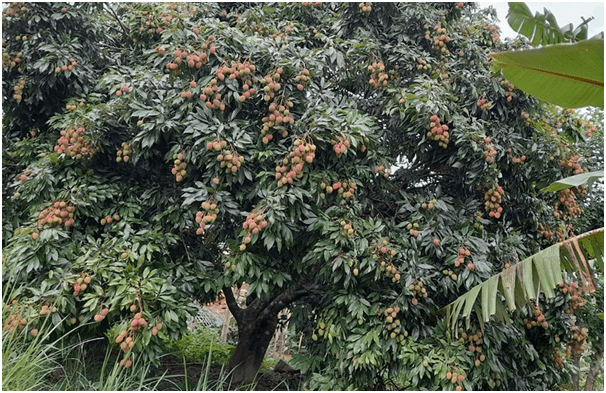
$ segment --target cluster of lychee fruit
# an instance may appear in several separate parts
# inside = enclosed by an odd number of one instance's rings
[[[510,161],[515,164],[523,164],[526,160],[526,155],[521,155],[523,156],[517,157],[513,156],[513,152],[511,148],[508,148],[507,154]]]
[[[417,305],[418,303],[417,297],[422,298],[426,298],[428,297],[428,293],[426,288],[425,288],[424,284],[420,279],[419,281],[413,284],[409,285],[408,289],[412,292],[413,295],[413,299],[411,301],[412,305]]]
[[[523,319],[524,324],[527,329],[531,329],[536,326],[541,326],[545,329],[549,327],[549,323],[546,320],[545,316],[538,305],[535,305],[532,310],[532,315],[528,318]]]
[[[84,102],[80,101],[82,102],[77,103],[74,101],[70,101],[67,103],[65,107],[68,111],[73,112],[80,106],[80,107],[84,106]]]
[[[572,223],[569,223],[566,227],[563,223],[559,223],[555,233],[556,237],[561,241],[567,239],[569,235],[571,236],[575,236],[573,232],[571,231],[572,227]]]
[[[587,127],[587,131],[586,129],[585,134],[588,138],[592,137],[595,132],[597,132],[597,127],[591,123],[585,120],[581,120],[580,122],[581,126],[586,127]]]
[[[369,15],[372,9],[370,3],[366,2],[360,2],[359,5],[360,12],[365,13],[363,14]]]
[[[322,337],[326,337],[329,333],[328,331],[325,331],[326,327],[326,325],[324,321],[323,320],[319,320],[316,326],[317,335],[316,333],[312,333],[312,338],[315,342],[316,341],[318,340],[318,336]]]
[[[389,75],[383,71],[385,71],[385,67],[382,61],[372,63],[367,69],[371,72],[371,76],[369,82],[369,84],[375,88],[383,87],[387,86],[389,77]]]
[[[481,211],[476,211],[476,213],[474,223],[474,228],[475,228],[481,231],[484,230],[484,226],[483,225],[481,222],[482,218],[482,214]]]
[[[353,238],[355,231],[351,223],[346,221],[347,220],[341,220],[340,223],[341,230],[341,234],[349,238]]]
[[[130,88],[128,85],[118,84],[114,87],[116,87],[116,93],[115,91],[116,96],[121,96],[125,93],[129,93],[130,92]]]
[[[62,63],[57,65],[55,68],[55,73],[59,74],[59,73],[67,71],[71,71],[78,65],[76,60],[72,58]]]
[[[120,217],[118,213],[111,215],[111,214],[101,218],[100,223],[102,225],[111,224],[115,221],[116,222],[120,220]]]
[[[337,181],[332,184],[322,181],[320,184],[320,188],[325,191],[326,194],[330,194],[333,192],[337,192],[337,194],[341,196],[345,199],[352,199],[356,188],[356,184],[352,181],[341,180],[343,181]]]
[[[455,267],[458,267],[462,265],[465,265],[465,259],[466,257],[470,257],[471,253],[470,250],[466,249],[462,247],[462,248],[459,249],[458,254],[458,258],[454,263]],[[470,262],[465,266],[469,269],[467,270],[473,271],[475,268],[474,263]]]
[[[386,308],[382,313],[380,309],[378,313],[385,318],[385,322],[388,334],[390,339],[397,339],[401,344],[404,340],[404,338],[408,336],[408,332],[404,330],[403,326],[401,325],[401,321],[398,316],[400,313],[400,309],[397,305],[395,306]]]
[[[480,364],[486,360],[486,356],[482,353],[482,349],[481,345],[483,342],[482,337],[483,335],[481,331],[473,333],[469,333],[465,332],[462,328],[459,328],[459,333],[461,336],[458,341],[465,343],[468,343],[468,350],[473,353],[477,354],[477,358],[475,361],[475,366],[480,366]]]
[[[417,223],[409,223],[406,228],[408,229],[410,235],[416,238],[417,237],[419,236],[419,230],[418,232],[419,224]]]
[[[41,316],[48,316],[52,313],[57,312],[57,307],[53,306],[49,306],[48,304],[44,304],[41,308],[40,313]]]
[[[204,211],[199,211],[196,213],[196,217],[195,221],[200,225],[196,232],[197,235],[201,235],[204,234],[205,225],[214,223],[218,217],[219,211],[217,204],[212,200],[203,202],[202,202],[201,206]]]
[[[174,52],[174,57],[171,62],[167,63],[166,68],[173,70],[177,70],[182,65],[186,67],[199,69],[207,63],[210,56],[211,55],[216,53],[216,49],[212,42],[214,40],[214,36],[210,35],[201,47],[200,52],[196,53],[189,53],[184,49],[176,49]],[[157,47],[156,52],[161,55],[165,55],[166,51],[163,47]]]
[[[309,78],[310,73],[308,69],[303,69],[299,75],[295,76],[295,82],[297,82],[297,89],[301,91],[302,90],[306,87],[310,80],[310,76]]]
[[[374,246],[374,252],[373,250],[372,258],[378,262],[379,267],[380,271],[384,273],[387,278],[391,277],[394,283],[400,280],[401,276],[398,272],[396,267],[392,262],[393,257],[397,254],[397,250],[395,248],[391,247],[389,243],[386,239],[382,239],[377,243],[371,241],[371,246]]]
[[[332,146],[333,144],[333,149],[338,158],[339,157],[345,153],[350,145],[350,143],[348,139],[344,136],[343,136],[338,140],[332,139],[331,142]]]
[[[93,157],[95,150],[91,143],[90,139],[86,134],[84,127],[79,127],[75,129],[71,128],[66,130],[61,130],[61,136],[54,147],[54,151],[60,154],[65,154],[70,157],[78,159],[86,157]]]
[[[297,138],[294,142],[295,149],[288,154],[290,155],[282,160],[282,165],[277,166],[275,177],[279,188],[286,184],[292,184],[295,179],[300,179],[303,175],[303,170],[306,163],[308,164],[312,163],[315,157],[316,146],[311,142],[307,142]]]
[[[453,270],[449,269],[446,269],[442,271],[445,276],[449,276],[451,279],[456,281],[458,276],[457,275]]]
[[[192,91],[188,90],[186,90],[181,92],[181,96],[182,98],[191,99],[193,95]],[[193,80],[189,82],[188,86],[191,88],[196,88],[197,86],[197,82],[194,80]]]
[[[542,223],[540,222],[538,226],[538,231],[548,242],[552,242],[554,237],[554,232],[547,227]]]
[[[564,363],[563,359],[556,348],[553,348],[550,352],[552,358],[556,369],[560,370],[560,371],[564,369]]]
[[[98,323],[99,323],[104,320],[107,315],[109,312],[110,311],[109,308],[105,307],[99,312],[99,313],[94,315],[93,320]]]
[[[3,10],[4,17],[5,16],[13,18],[17,18],[21,17],[27,12],[28,8],[25,3],[17,2],[11,2],[9,6]]]
[[[513,95],[514,85],[507,80],[503,80],[501,83],[505,90],[505,94],[507,102],[511,102],[513,98]]]
[[[22,59],[23,53],[21,52],[16,53],[16,54],[8,52],[6,52],[6,51],[2,53],[2,67],[15,67],[19,64],[22,63]],[[12,59],[11,55],[15,55]]]
[[[456,386],[455,390],[458,391],[462,391],[463,387],[463,386],[459,384],[462,383],[465,379],[466,378],[464,374],[460,373],[457,367],[456,367],[449,369],[449,370],[446,374],[446,380],[450,381],[453,385],[454,384],[460,383]]]
[[[323,2],[301,2],[302,6],[307,7],[314,7],[318,8],[321,7],[322,3]]]
[[[566,314],[573,315],[576,309],[585,305],[585,300],[579,295],[578,286],[577,282],[573,281],[569,284],[563,282],[558,285],[558,289],[561,293],[571,295],[568,304],[562,309]]]
[[[496,149],[494,147],[491,142],[491,139],[487,137],[488,138],[484,138],[485,148],[483,154],[485,158],[486,162],[490,164],[494,162],[494,157],[497,153]]]
[[[435,204],[437,201],[437,199],[433,198],[428,202],[422,202],[420,206],[422,210],[423,209],[427,209],[432,210],[435,208]]]
[[[91,276],[87,273],[82,273],[76,280],[72,285],[73,291],[72,295],[75,297],[79,295],[79,294],[87,289],[91,281]]]
[[[446,55],[451,54],[446,44],[450,41],[450,37],[446,33],[446,28],[442,27],[440,23],[438,23],[433,28],[434,32],[433,41],[434,48],[441,53]],[[424,37],[427,38],[429,33],[427,30]]]
[[[218,109],[224,111],[226,107],[224,103],[221,102],[222,94],[218,92],[219,87],[217,79],[215,77],[209,81],[209,85],[204,88],[203,92],[200,96],[201,100],[205,101],[205,106],[210,109]]]
[[[485,98],[481,98],[477,100],[476,103],[480,110],[484,111],[492,108],[492,103],[485,99]]]
[[[502,196],[504,195],[504,191],[502,187],[497,185],[495,189],[491,188],[486,191],[485,196],[485,210],[489,212],[489,216],[498,219],[500,218],[503,210],[500,204],[502,201]]]
[[[240,155],[234,150],[228,149],[224,149],[221,153],[217,155],[216,160],[220,163],[220,167],[225,169],[225,174],[235,174],[239,169],[244,162],[244,157]],[[225,142],[224,140],[220,142]],[[214,145],[213,148],[214,151]]]
[[[252,241],[251,235],[255,235],[259,233],[266,228],[268,224],[264,217],[262,213],[258,212],[251,212],[247,217],[243,225],[243,229],[246,234],[240,247],[240,251],[246,251],[246,245]]]
[[[44,226],[48,226],[50,227],[62,225],[68,227],[74,224],[74,218],[75,207],[69,204],[69,202],[63,201],[56,201],[49,207],[38,214],[37,227],[40,228]]]
[[[578,174],[582,173],[588,169],[584,168],[580,167],[582,166],[578,163],[579,157],[580,159],[579,155],[572,155],[566,160],[562,159],[559,164],[564,168],[568,170],[573,171],[575,175]]]
[[[391,169],[389,168],[387,168],[383,165],[379,165],[379,166],[375,168],[375,173],[381,175],[385,178],[388,179],[391,173]]]
[[[575,218],[580,217],[583,211],[577,203],[575,198],[575,194],[576,194],[574,189],[569,188],[558,191],[558,201],[554,205],[554,213],[553,213],[556,218],[560,218],[564,219],[569,218]],[[563,209],[559,209],[562,205]]]
[[[32,173],[32,169],[31,168],[27,168],[20,174],[16,176],[15,175],[15,180],[18,180],[22,182],[20,183],[24,183],[29,179],[28,176]]]
[[[269,115],[262,118],[263,126],[261,132],[263,136],[262,141],[266,145],[269,141],[273,139],[273,135],[270,128],[277,126],[281,128],[281,135],[284,137],[288,136],[288,132],[285,128],[285,126],[294,124],[294,118],[291,116],[289,108],[292,108],[294,104],[290,100],[282,99],[282,103],[271,102],[268,109]]]
[[[263,98],[266,102],[270,101],[280,89],[281,87],[280,83],[281,75],[284,71],[282,67],[278,67],[278,68],[271,72],[263,78],[261,80],[265,94]]]
[[[573,342],[566,348],[566,356],[569,357],[573,354],[579,355],[584,352],[584,345],[587,338],[588,332],[587,328],[579,328],[574,322],[571,327]]]
[[[187,174],[187,163],[182,159],[184,158],[183,153],[180,152],[173,155],[173,167],[170,172],[175,176],[177,182],[181,182]]]
[[[488,24],[484,27],[490,32],[492,32],[491,37],[494,43],[498,42],[499,38],[498,31],[498,26],[494,25],[492,26]]]
[[[15,329],[22,330],[26,326],[28,322],[27,315],[25,315],[21,312],[18,311],[11,314],[6,323],[5,328],[4,326],[5,331],[11,331]],[[12,306],[10,305],[5,306],[5,310],[9,310]],[[13,300],[13,306],[18,302],[15,300]]]
[[[132,153],[132,151],[129,143],[127,142],[122,142],[121,147],[121,149],[117,151],[116,156],[116,162],[122,162],[120,161],[128,162]]]
[[[427,61],[420,57],[417,60],[418,64],[417,65],[417,69],[420,70],[431,71],[432,67],[431,65],[426,62]]]
[[[13,87],[14,91],[13,97],[16,101],[20,101],[22,99],[22,95],[23,87],[24,89],[26,83],[25,78],[20,78],[17,82]]]
[[[449,142],[449,133],[448,131],[449,127],[445,124],[441,124],[440,118],[436,115],[432,115],[430,118],[430,122],[428,128],[427,137],[432,140],[439,142],[440,147],[446,148]]]

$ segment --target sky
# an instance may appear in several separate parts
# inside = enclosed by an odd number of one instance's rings
[[[589,30],[589,37],[604,31],[604,2],[578,2],[574,1],[562,2],[555,1],[547,2],[541,2],[525,1],[534,16],[537,11],[543,13],[544,7],[553,13],[560,27],[572,23],[575,28],[583,21],[581,17],[587,19],[593,16],[595,19],[588,24]],[[487,2],[479,1],[479,5],[483,7],[492,6],[497,10],[497,14],[500,21],[498,24],[501,30],[500,38],[515,38],[517,35],[509,26],[506,20],[506,16],[508,11],[508,6],[507,2]]]

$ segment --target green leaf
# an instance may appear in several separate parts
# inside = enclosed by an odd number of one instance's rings
[[[583,21],[575,30],[571,23],[562,28],[559,27],[556,19],[552,12],[544,8],[544,14],[537,12],[533,16],[527,5],[523,2],[509,2],[509,8],[507,18],[508,23],[513,30],[527,37],[533,46],[544,45],[548,45],[585,40],[587,37],[587,24],[594,19],[593,17]]]
[[[588,172],[573,176],[562,179],[552,183],[548,186],[542,189],[542,192],[551,192],[558,191],[572,187],[577,187],[581,185],[589,184],[589,185],[598,179],[604,177],[604,170]]]
[[[491,54],[493,61],[493,69],[497,71],[502,69],[504,76],[517,87],[529,94],[541,99],[563,107],[572,108],[591,106],[604,107],[604,61],[604,39],[581,41],[575,44],[563,44],[550,46],[542,48],[511,52],[504,52]]]

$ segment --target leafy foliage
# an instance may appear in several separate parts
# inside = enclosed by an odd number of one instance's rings
[[[3,64],[3,92],[19,90],[21,99],[3,94],[3,282],[24,286],[10,298],[34,325],[50,319],[61,334],[85,323],[80,337],[106,337],[123,351],[120,361],[157,360],[165,342],[186,335],[186,320],[195,310],[190,300],[211,301],[223,290],[242,331],[249,327],[264,336],[268,324],[259,316],[290,308],[290,325],[304,334],[304,352],[292,362],[311,374],[309,387],[380,388],[403,372],[409,388],[457,388],[550,389],[562,381],[551,350],[573,339],[566,331],[573,317],[561,311],[571,299],[539,300],[553,330],[525,329],[522,312],[512,315],[512,326],[485,323],[483,333],[476,318],[464,332],[453,336],[435,313],[493,275],[556,242],[575,235],[586,191],[583,187],[548,195],[539,191],[557,179],[594,170],[603,130],[579,115],[539,102],[490,69],[489,52],[525,47],[521,42],[500,42],[493,11],[462,3],[132,4],[75,5],[38,3],[3,13],[3,53],[12,59],[21,51],[24,62]],[[48,58],[45,71],[31,65],[48,55],[45,45],[70,35],[64,49],[77,66],[56,72],[57,59]],[[229,289],[249,282],[247,307],[238,309]],[[464,333],[482,345],[482,352],[466,350]],[[449,369],[466,376],[463,381],[444,380]],[[23,42],[24,25],[38,38]],[[36,25],[37,18],[60,22]],[[585,225],[599,225],[597,215]],[[88,70],[80,80],[75,70]],[[43,98],[33,100],[38,88]]]

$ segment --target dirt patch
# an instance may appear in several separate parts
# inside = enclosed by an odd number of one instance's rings
[[[164,375],[156,389],[166,391],[183,390],[187,389],[192,390],[250,390],[250,386],[237,386],[232,384],[224,366],[217,364],[212,364],[209,368],[205,364],[195,363],[184,363],[176,357],[170,357],[166,356],[163,360],[160,366],[152,369],[152,376],[159,377]],[[259,376],[256,382],[254,391],[271,391],[300,390],[303,383],[303,376],[299,373],[280,373],[272,371],[268,371]],[[186,383],[186,374],[187,376],[187,386]]]

